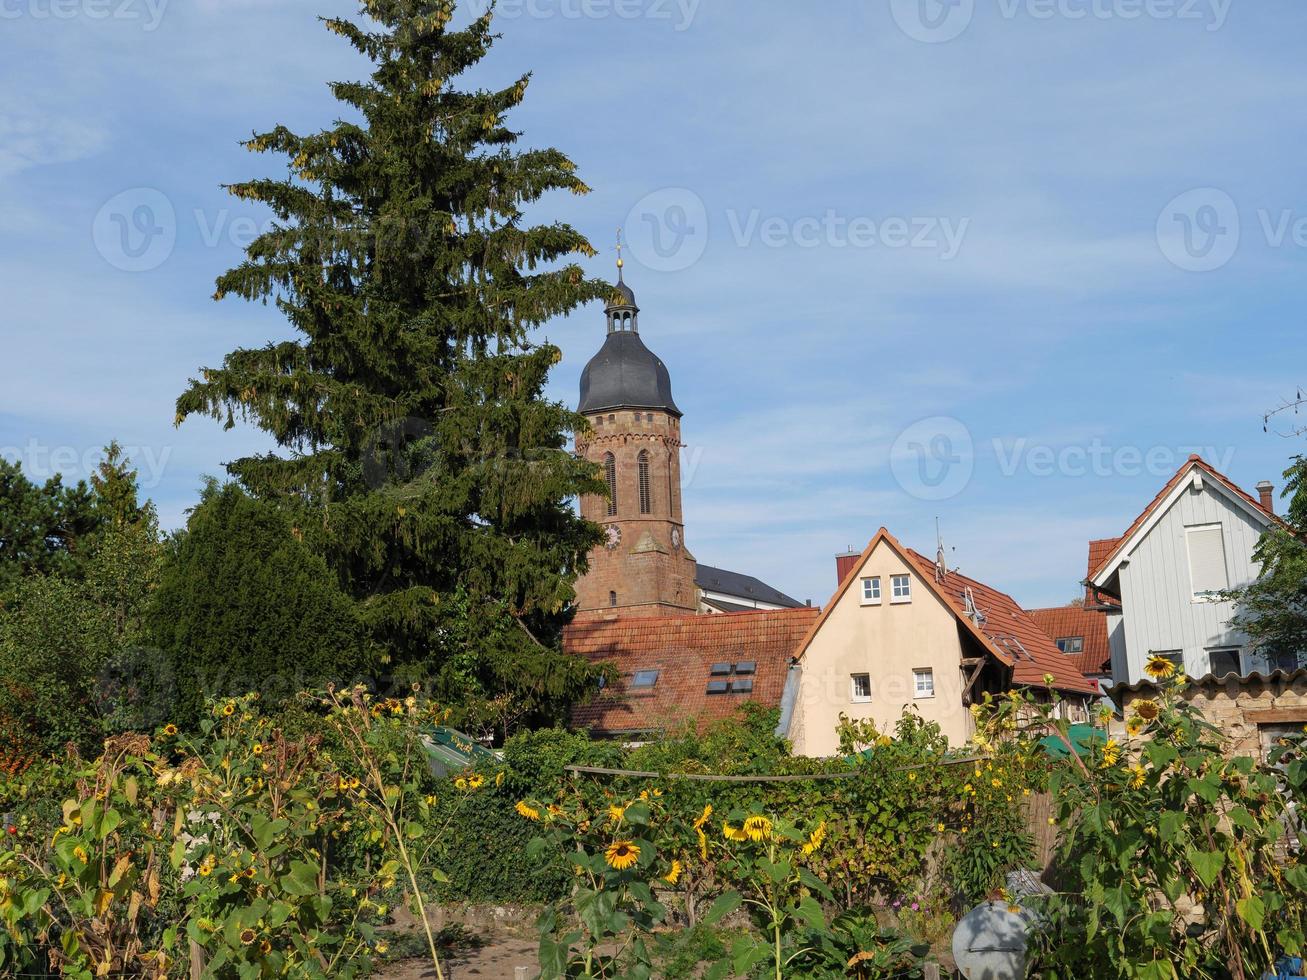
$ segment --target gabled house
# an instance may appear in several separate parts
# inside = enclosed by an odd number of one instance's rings
[[[1068,606],[1029,610],[1029,615],[1054,643],[1057,648],[1078,671],[1103,691],[1111,682],[1110,664],[1111,658],[1109,638],[1109,613],[1081,605]]]
[[[1143,667],[1152,653],[1173,659],[1191,678],[1298,668],[1298,661],[1269,664],[1249,647],[1248,638],[1230,623],[1237,609],[1221,594],[1252,583],[1260,572],[1252,556],[1262,532],[1278,522],[1272,504],[1273,486],[1266,481],[1258,485],[1259,499],[1251,496],[1197,455],[1190,457],[1120,537],[1091,543],[1091,567],[1086,583],[1095,605],[1108,611],[1113,680],[1118,684],[1137,684],[1144,679]],[[1119,616],[1119,628],[1112,623],[1113,616]]]
[[[840,586],[797,650],[798,691],[787,731],[797,753],[821,758],[838,752],[836,729],[841,713],[855,720],[873,720],[882,731],[891,731],[904,711],[914,707],[925,719],[937,722],[952,744],[963,744],[974,734],[970,707],[987,693],[998,694],[1017,686],[1030,688],[1041,698],[1054,697],[1062,715],[1078,722],[1088,717],[1088,706],[1098,690],[1010,596],[905,547],[883,527],[859,556],[839,556]]]
[[[754,702],[770,708],[781,707],[791,665],[799,647],[820,611],[806,606],[790,609],[657,617],[627,616],[610,620],[591,619],[576,622],[564,632],[564,649],[594,662],[611,664],[620,677],[572,712],[572,727],[589,730],[594,736],[636,742],[688,725],[699,728],[735,714],[743,703]]]

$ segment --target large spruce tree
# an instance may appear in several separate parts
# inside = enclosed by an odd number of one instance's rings
[[[272,229],[249,245],[245,262],[219,278],[216,295],[275,302],[299,334],[295,340],[229,353],[221,369],[205,370],[178,400],[178,423],[193,413],[252,422],[272,435],[283,452],[235,460],[227,468],[251,493],[298,511],[297,524],[357,601],[375,644],[397,665],[425,664],[464,695],[505,696],[537,706],[566,697],[588,678],[588,668],[559,654],[555,637],[597,529],[576,517],[568,502],[578,494],[604,491],[589,465],[568,453],[566,435],[584,420],[542,394],[548,372],[561,356],[555,347],[532,343],[532,328],[608,291],[568,258],[595,254],[586,239],[567,224],[528,225],[522,210],[549,191],[588,192],[568,158],[555,149],[522,151],[504,116],[524,99],[529,75],[499,90],[459,89],[453,83],[484,57],[494,40],[490,12],[460,30],[452,27],[454,0],[364,0],[358,23],[334,18],[323,22],[376,65],[368,81],[331,84],[347,116],[321,132],[301,136],[282,126],[251,138],[248,149],[289,158],[286,178],[252,180],[229,188],[238,198],[265,203],[277,216]],[[450,648],[467,636],[478,649]]]

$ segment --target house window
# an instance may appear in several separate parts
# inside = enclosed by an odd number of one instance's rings
[[[909,575],[896,575],[892,577],[892,603],[906,603],[911,601],[911,580]]]
[[[872,701],[870,674],[863,673],[851,675],[851,701],[855,703],[864,703]]]
[[[1056,644],[1059,650],[1065,654],[1078,654],[1083,652],[1083,637],[1064,637],[1056,640]]]
[[[1209,651],[1209,668],[1211,673],[1219,677],[1223,677],[1230,674],[1242,674],[1241,664],[1240,649],[1233,649],[1215,650]]]
[[[1268,656],[1268,666],[1271,671],[1295,672],[1303,666],[1303,656],[1296,652],[1272,654]]]
[[[641,670],[634,673],[631,684],[631,689],[651,689],[656,685],[660,672],[657,670]]]
[[[927,668],[913,670],[914,686],[914,697],[919,699],[924,698],[933,698],[935,695],[933,673],[933,669]]]
[[[1222,527],[1219,523],[1186,527],[1186,536],[1193,597],[1195,601],[1211,601],[1229,587]]]
[[[606,453],[604,459],[605,478],[608,490],[607,516],[616,516],[618,512],[617,481],[616,462],[614,454]]]
[[[618,597],[616,591],[610,591],[609,597],[610,607],[616,607],[618,603]]]
[[[862,578],[862,605],[876,605],[881,603],[881,578],[877,577]]]
[[[652,510],[652,498],[650,474],[650,459],[648,451],[642,450],[638,457],[638,473],[640,508],[641,514],[650,514]]]
[[[1150,651],[1149,656],[1155,655],[1163,657],[1169,660],[1175,665],[1178,672],[1184,672],[1185,668],[1184,654],[1182,650],[1164,650],[1160,651]]]

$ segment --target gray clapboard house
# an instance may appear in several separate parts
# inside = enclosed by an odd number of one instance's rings
[[[1088,575],[1089,601],[1108,613],[1113,681],[1133,685],[1144,679],[1143,667],[1151,654],[1161,654],[1171,659],[1191,677],[1220,676],[1298,667],[1298,663],[1271,663],[1251,649],[1248,637],[1232,626],[1235,604],[1220,597],[1222,592],[1254,582],[1260,570],[1252,555],[1262,533],[1278,521],[1273,510],[1273,487],[1266,481],[1257,486],[1261,499],[1252,497],[1198,456],[1191,456],[1121,537],[1093,543],[1091,553],[1101,556]]]

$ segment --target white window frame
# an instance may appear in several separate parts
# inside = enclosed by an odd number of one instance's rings
[[[1229,560],[1225,544],[1223,525],[1219,522],[1199,525],[1186,526],[1185,531],[1186,554],[1190,578],[1192,601],[1196,603],[1220,602],[1220,593],[1230,587],[1230,577]],[[1214,532],[1220,544],[1224,586],[1220,589],[1199,591],[1196,587],[1199,583],[1194,581],[1194,556],[1193,543],[1195,534],[1210,535]]]
[[[881,576],[868,576],[861,579],[862,596],[861,604],[865,606],[880,605],[882,601]]]
[[[870,703],[872,700],[871,689],[871,679],[869,673],[858,673],[850,675],[850,703]],[[866,694],[859,694],[858,689],[858,678],[865,678],[866,682]]]
[[[936,696],[933,672],[933,668],[926,667],[924,668],[914,668],[913,673],[913,683],[914,699],[932,699]],[[929,687],[927,692],[923,692],[922,683],[923,678],[929,680]]]
[[[911,576],[907,574],[891,576],[891,584],[892,588],[891,601],[892,604],[904,604],[912,602],[911,585]],[[904,591],[900,592],[901,583]]]

